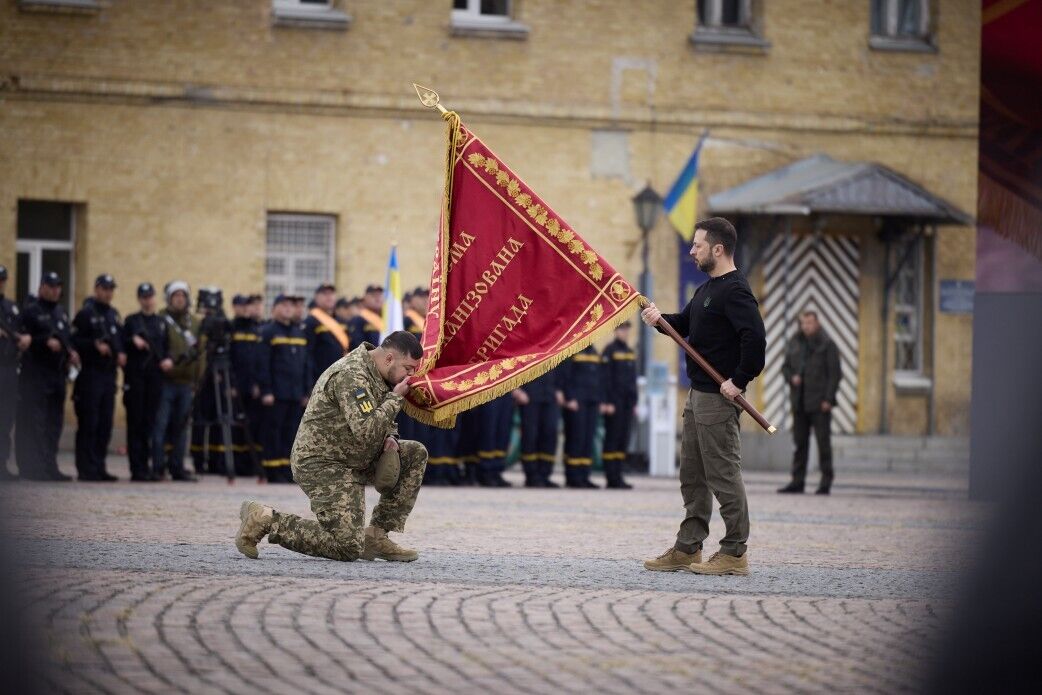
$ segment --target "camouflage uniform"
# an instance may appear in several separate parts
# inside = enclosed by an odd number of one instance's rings
[[[303,554],[344,561],[356,560],[362,552],[364,541],[364,485],[373,481],[375,463],[382,451],[386,437],[398,435],[395,419],[402,405],[403,398],[395,394],[380,375],[370,353],[374,345],[364,343],[324,371],[317,382],[304,414],[291,452],[291,464],[294,479],[310,499],[317,521],[275,511],[268,541]],[[400,441],[401,474],[398,483],[392,491],[382,496],[372,515],[371,524],[386,531],[403,532],[406,519],[414,505],[426,465],[428,451],[416,441]]]

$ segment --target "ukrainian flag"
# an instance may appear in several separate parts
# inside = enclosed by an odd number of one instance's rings
[[[404,330],[401,282],[398,263],[397,250],[396,244],[391,249],[385,284],[385,300],[382,311],[383,330],[380,337],[381,343],[387,335],[396,331]]]
[[[670,221],[684,240],[690,242],[693,236],[696,219],[698,196],[698,170],[700,151],[706,136],[704,134],[700,139],[684,168],[663,201],[663,206]]]

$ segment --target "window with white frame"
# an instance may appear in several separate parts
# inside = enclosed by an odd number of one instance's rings
[[[894,281],[894,370],[896,375],[920,375],[923,371],[922,359],[923,269],[923,245],[919,239],[915,239],[903,266],[899,270]]]
[[[309,28],[343,30],[349,26],[351,17],[337,6],[342,5],[342,0],[272,0],[272,18],[275,26],[283,26]]]
[[[317,215],[269,213],[267,220],[265,292],[269,306],[277,294],[284,293],[309,297],[317,285],[334,280],[335,234],[335,216]]]
[[[919,47],[928,47],[931,37],[930,0],[871,0],[870,31],[870,45],[876,48],[904,49]]]
[[[712,45],[733,44],[765,48],[770,45],[758,35],[756,17],[758,3],[754,0],[696,0],[696,26],[691,38],[692,43]]]
[[[453,0],[451,19],[451,26],[454,33],[465,35],[470,34],[502,36],[522,38],[528,34],[528,27],[514,20],[511,0]]]

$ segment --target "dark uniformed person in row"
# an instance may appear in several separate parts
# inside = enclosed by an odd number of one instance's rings
[[[314,293],[313,304],[305,320],[305,336],[308,341],[308,348],[310,369],[308,393],[321,375],[328,367],[347,353],[351,344],[346,324],[340,322],[334,315],[336,300],[336,290],[334,285],[326,283],[319,286]]]
[[[262,403],[265,409],[265,420],[263,465],[269,483],[293,482],[290,466],[290,454],[298,426],[310,391],[307,351],[307,341],[300,323],[295,318],[297,310],[295,297],[280,294],[276,297],[272,310],[272,320],[260,330],[258,382],[260,386]]]
[[[69,321],[65,309],[59,303],[64,283],[56,272],[46,272],[42,279],[37,298],[27,303],[21,319],[21,330],[31,337],[29,346],[22,357],[18,389],[18,407],[16,431],[16,453],[21,479],[66,481],[72,478],[60,472],[57,465],[57,450],[63,424],[66,379],[69,366],[78,367],[80,359],[71,342]]]
[[[463,413],[458,419],[460,429],[459,442],[459,454],[466,466],[466,480],[468,484],[475,483],[484,487],[511,487],[510,483],[502,477],[511,435],[514,410],[514,398],[508,393]]]
[[[123,325],[123,343],[127,357],[124,372],[123,401],[126,413],[127,439],[127,451],[132,482],[149,482],[159,480],[149,461],[152,450],[152,436],[163,384],[163,373],[160,365],[166,359],[167,323],[156,314],[155,287],[146,281],[137,287],[137,299],[140,310],[127,316]]]
[[[614,339],[605,349],[602,354],[605,378],[605,402],[603,406],[605,430],[602,457],[608,488],[619,489],[633,488],[623,479],[623,468],[626,463],[631,426],[638,400],[636,354],[628,342],[631,325],[629,321],[619,325],[614,332]]]
[[[546,488],[560,487],[550,479],[556,456],[559,423],[564,396],[560,386],[562,370],[554,369],[513,391],[513,397],[520,407],[521,431],[521,461],[525,476],[525,487]]]
[[[122,324],[118,312],[111,306],[116,284],[112,275],[102,274],[96,278],[92,297],[86,299],[73,321],[72,342],[82,361],[82,368],[73,388],[73,401],[78,423],[75,441],[75,459],[79,481],[112,482],[119,479],[106,470],[106,458],[111,436],[115,404],[117,371],[127,363],[122,338]]]
[[[358,315],[351,319],[348,325],[351,345],[361,345],[364,341],[375,345],[380,343],[380,336],[384,329],[382,317],[382,311],[384,300],[384,288],[377,285],[368,285],[358,310]]]
[[[247,429],[233,427],[233,451],[237,475],[253,475],[256,471],[255,458],[258,462],[261,455],[260,438],[263,428],[261,424],[264,412],[260,402],[260,388],[258,380],[260,340],[260,323],[253,315],[254,302],[260,307],[263,301],[259,294],[247,296],[238,294],[232,298],[233,317],[231,321],[231,334],[229,350],[229,364],[233,382],[233,403],[236,409],[241,408]],[[241,413],[235,412],[237,419]],[[247,430],[251,437],[246,437]]]
[[[358,315],[359,309],[362,301],[357,297],[349,299],[345,297],[341,297],[336,302],[334,306],[334,315],[338,321],[348,327],[353,318]]]
[[[17,408],[18,378],[18,365],[20,353],[29,348],[31,337],[21,331],[21,318],[19,309],[15,303],[5,297],[4,291],[8,277],[8,272],[6,266],[0,265],[0,395],[0,435],[0,480],[11,480],[17,477],[9,472],[7,466],[12,450],[12,441],[11,436]]]
[[[406,293],[403,299],[403,326],[404,330],[414,336],[419,342],[422,338],[426,317],[426,303],[425,290],[421,287]],[[400,436],[405,439],[420,441],[425,443],[432,440],[435,435],[431,426],[416,420],[407,414],[403,409],[398,415],[397,420]],[[428,482],[437,477],[434,469],[428,465],[424,475],[424,481]]]
[[[593,460],[594,439],[601,405],[604,401],[604,392],[602,360],[592,344],[562,363],[562,389],[564,394],[565,460],[566,486],[572,488],[597,488],[589,478]]]

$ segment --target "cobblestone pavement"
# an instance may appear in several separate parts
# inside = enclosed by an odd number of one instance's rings
[[[635,477],[635,491],[424,488],[402,542],[421,551],[418,563],[336,562],[306,558],[264,543],[258,562],[239,556],[232,544],[240,499],[253,496],[286,510],[307,514],[307,500],[296,486],[261,486],[241,479],[233,487],[212,476],[199,484],[12,484],[0,486],[0,499],[12,533],[26,620],[40,627],[49,689],[70,692],[431,692],[693,692],[896,692],[916,689],[918,668],[929,659],[954,586],[954,575],[964,564],[985,510],[965,501],[964,481],[941,478],[851,475],[841,473],[832,497],[774,495],[782,475],[748,473],[753,534],[750,543],[750,578],[645,572],[640,562],[668,548],[682,509],[676,481]],[[708,551],[724,529],[714,516]]]

